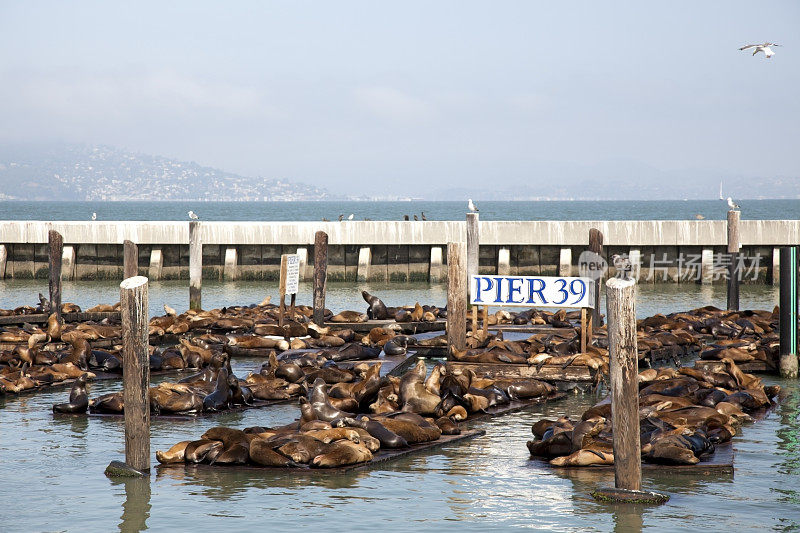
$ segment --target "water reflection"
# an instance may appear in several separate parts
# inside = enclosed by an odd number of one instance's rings
[[[628,533],[641,532],[643,527],[643,518],[645,507],[641,505],[627,504],[614,505],[613,519],[614,523],[614,532],[623,533]]]
[[[151,503],[150,505],[151,493],[150,476],[143,478],[129,478],[122,480],[112,480],[113,485],[124,484],[125,494],[125,500],[123,503],[123,510],[118,527],[119,531],[125,533],[143,531],[148,529],[146,521],[150,517]]]
[[[86,436],[89,422],[89,417],[84,414],[52,414],[53,426],[70,431],[75,436]]]
[[[230,500],[241,496],[243,489],[255,488],[260,489],[286,489],[293,490],[306,488],[310,486],[337,491],[356,487],[361,479],[369,475],[367,470],[345,473],[331,473],[327,471],[301,468],[284,471],[248,466],[239,466],[233,467],[202,465],[181,465],[157,465],[156,470],[158,480],[170,479],[188,486],[201,487],[201,493],[209,498],[217,500]]]

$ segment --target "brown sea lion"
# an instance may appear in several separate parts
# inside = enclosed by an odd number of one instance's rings
[[[214,440],[200,439],[187,444],[184,450],[184,455],[186,462],[197,463],[212,461],[223,449],[224,447],[223,442]]]
[[[343,311],[329,318],[329,322],[338,323],[355,323],[366,322],[368,318],[367,314],[359,313],[355,311]]]
[[[407,372],[401,378],[399,390],[399,396],[402,411],[409,411],[421,414],[430,415],[434,414],[441,399],[438,395],[430,393],[425,387],[424,383],[427,372],[426,365],[423,360],[419,360],[413,369]]]
[[[324,468],[331,468],[345,466],[370,461],[373,457],[371,452],[364,446],[348,440],[341,440],[330,444],[323,454],[314,457],[311,463],[311,467]]]
[[[328,445],[320,440],[308,435],[299,434],[292,437],[290,441],[284,444],[277,449],[279,453],[289,458],[296,463],[307,464],[311,462],[313,458],[325,452],[328,447]]]
[[[614,454],[607,451],[590,449],[581,449],[568,455],[554,458],[550,461],[550,465],[563,467],[568,466],[610,465],[614,463]]]
[[[182,441],[172,446],[167,452],[156,450],[156,458],[160,463],[164,464],[181,463],[185,461],[185,452],[187,445],[192,441]]]
[[[369,319],[380,320],[385,320],[390,318],[389,313],[384,303],[377,297],[368,293],[366,290],[362,291],[362,296],[369,305],[367,315]]]
[[[262,466],[281,467],[292,466],[293,462],[290,458],[274,450],[272,443],[262,438],[258,438],[250,441],[249,456],[250,460],[255,463]]]
[[[89,405],[89,401],[86,387],[88,376],[86,373],[77,378],[70,391],[69,402],[60,404],[55,404],[52,408],[54,412],[61,413],[85,413]]]

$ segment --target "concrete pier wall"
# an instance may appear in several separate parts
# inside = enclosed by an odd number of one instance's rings
[[[329,233],[329,279],[333,281],[445,281],[446,243],[465,240],[466,222],[448,221],[345,221],[335,222],[202,222],[203,276],[208,279],[277,279],[282,253],[302,253],[309,259],[302,276],[307,279],[313,266],[314,232],[321,230]],[[479,272],[533,275],[577,274],[577,261],[587,246],[590,227],[600,229],[604,235],[604,255],[635,252],[640,258],[642,282],[704,282],[721,283],[726,243],[726,221],[642,221],[480,221]],[[73,270],[75,279],[116,279],[122,276],[122,242],[128,238],[139,245],[139,273],[158,279],[189,279],[188,222],[88,222],[0,221],[0,276],[12,278],[47,278],[47,241],[49,229],[59,231],[74,255]],[[800,220],[744,220],[739,224],[743,251],[751,271],[745,282],[771,282],[779,265],[773,259],[776,247],[800,244]]]

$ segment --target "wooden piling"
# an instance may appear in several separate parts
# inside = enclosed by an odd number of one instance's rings
[[[615,472],[615,485],[616,489],[641,490],[641,457],[638,390],[638,361],[635,304],[636,282],[631,279],[612,278],[607,281],[606,301],[607,309],[612,407],[613,445]]]
[[[594,227],[589,230],[589,251],[590,251],[598,255],[596,256],[602,257],[603,253],[603,233]],[[594,303],[594,307],[592,310],[592,321],[593,327],[598,327],[601,325],[600,308],[600,289],[603,277],[602,275],[595,280]]]
[[[448,346],[461,350],[466,349],[467,295],[468,291],[466,269],[466,244],[461,242],[455,243],[451,242],[447,244],[448,280],[447,285],[448,289],[447,314],[447,336]]]
[[[125,240],[123,244],[123,261],[124,279],[137,276],[138,274],[138,246],[130,240]]]
[[[727,250],[730,261],[728,268],[727,295],[727,310],[739,310],[740,259],[740,243],[739,228],[740,212],[736,210],[729,210],[727,216],[727,242],[728,246]]]
[[[466,272],[467,286],[468,292],[471,277],[479,273],[479,213],[466,213]]]
[[[120,293],[122,328],[123,382],[123,395],[125,427],[125,452],[127,465],[138,471],[146,471],[150,469],[150,417],[148,395],[150,377],[148,343],[148,278],[140,276],[124,279],[120,286]]]
[[[190,302],[188,307],[192,310],[201,310],[202,272],[202,257],[201,224],[199,221],[189,221],[189,274],[190,278],[189,295]]]
[[[63,237],[58,231],[50,230],[48,234],[48,254],[49,276],[49,292],[51,312],[55,312],[59,320],[61,319],[61,296],[62,292],[61,281],[63,242]]]
[[[798,327],[798,291],[797,280],[798,274],[797,247],[785,247],[780,249],[780,306],[779,325],[780,353],[779,368],[781,376],[787,378],[798,378],[798,359],[797,355],[798,341],[797,337]]]
[[[314,257],[313,320],[318,326],[323,326],[324,322],[324,318],[326,287],[326,280],[328,253],[328,235],[323,231],[317,231],[315,235],[314,252]]]
[[[283,327],[284,322],[285,308],[286,281],[288,257],[288,254],[282,254],[281,257],[279,280],[279,296],[280,300],[279,307],[279,327]]]

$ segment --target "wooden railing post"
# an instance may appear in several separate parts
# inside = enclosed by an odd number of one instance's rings
[[[448,346],[463,351],[466,347],[466,329],[467,299],[468,287],[466,265],[466,245],[460,242],[456,243],[450,242],[447,246],[448,279],[447,322],[447,336]]]
[[[607,309],[612,409],[613,445],[615,472],[615,488],[640,491],[641,481],[641,457],[638,390],[638,361],[635,304],[636,281],[632,279],[610,278],[606,284],[607,290],[606,299]]]
[[[49,278],[49,293],[51,312],[56,313],[58,319],[61,320],[61,303],[62,287],[61,283],[63,244],[63,237],[58,231],[50,230],[48,234],[48,256]]]
[[[600,314],[600,296],[603,279],[602,273],[600,273],[596,280],[595,278],[594,307],[591,313],[591,323],[593,328],[597,328],[601,325]],[[604,239],[603,234],[600,230],[593,228],[589,229],[589,251],[597,254],[598,258],[602,258],[603,252],[603,243]]]
[[[328,250],[328,235],[322,231],[317,231],[315,235],[314,251],[313,302],[313,320],[318,326],[323,326],[324,322],[324,318],[326,287],[326,281]]]
[[[201,310],[202,274],[202,251],[201,230],[200,221],[189,221],[189,270],[190,280],[189,295],[190,301],[189,308],[193,310]]]
[[[148,278],[140,276],[124,279],[120,286],[121,318],[122,318],[123,394],[125,429],[125,452],[127,465],[138,471],[146,471],[150,469],[150,418],[148,394],[150,374],[149,367],[148,336]]]
[[[138,276],[138,246],[130,240],[125,240],[123,244],[123,268],[124,274],[123,279]]]
[[[740,243],[739,228],[740,212],[732,209],[728,211],[727,218],[727,241],[728,245],[727,249],[730,261],[728,269],[727,296],[727,310],[739,310],[740,260]]]

